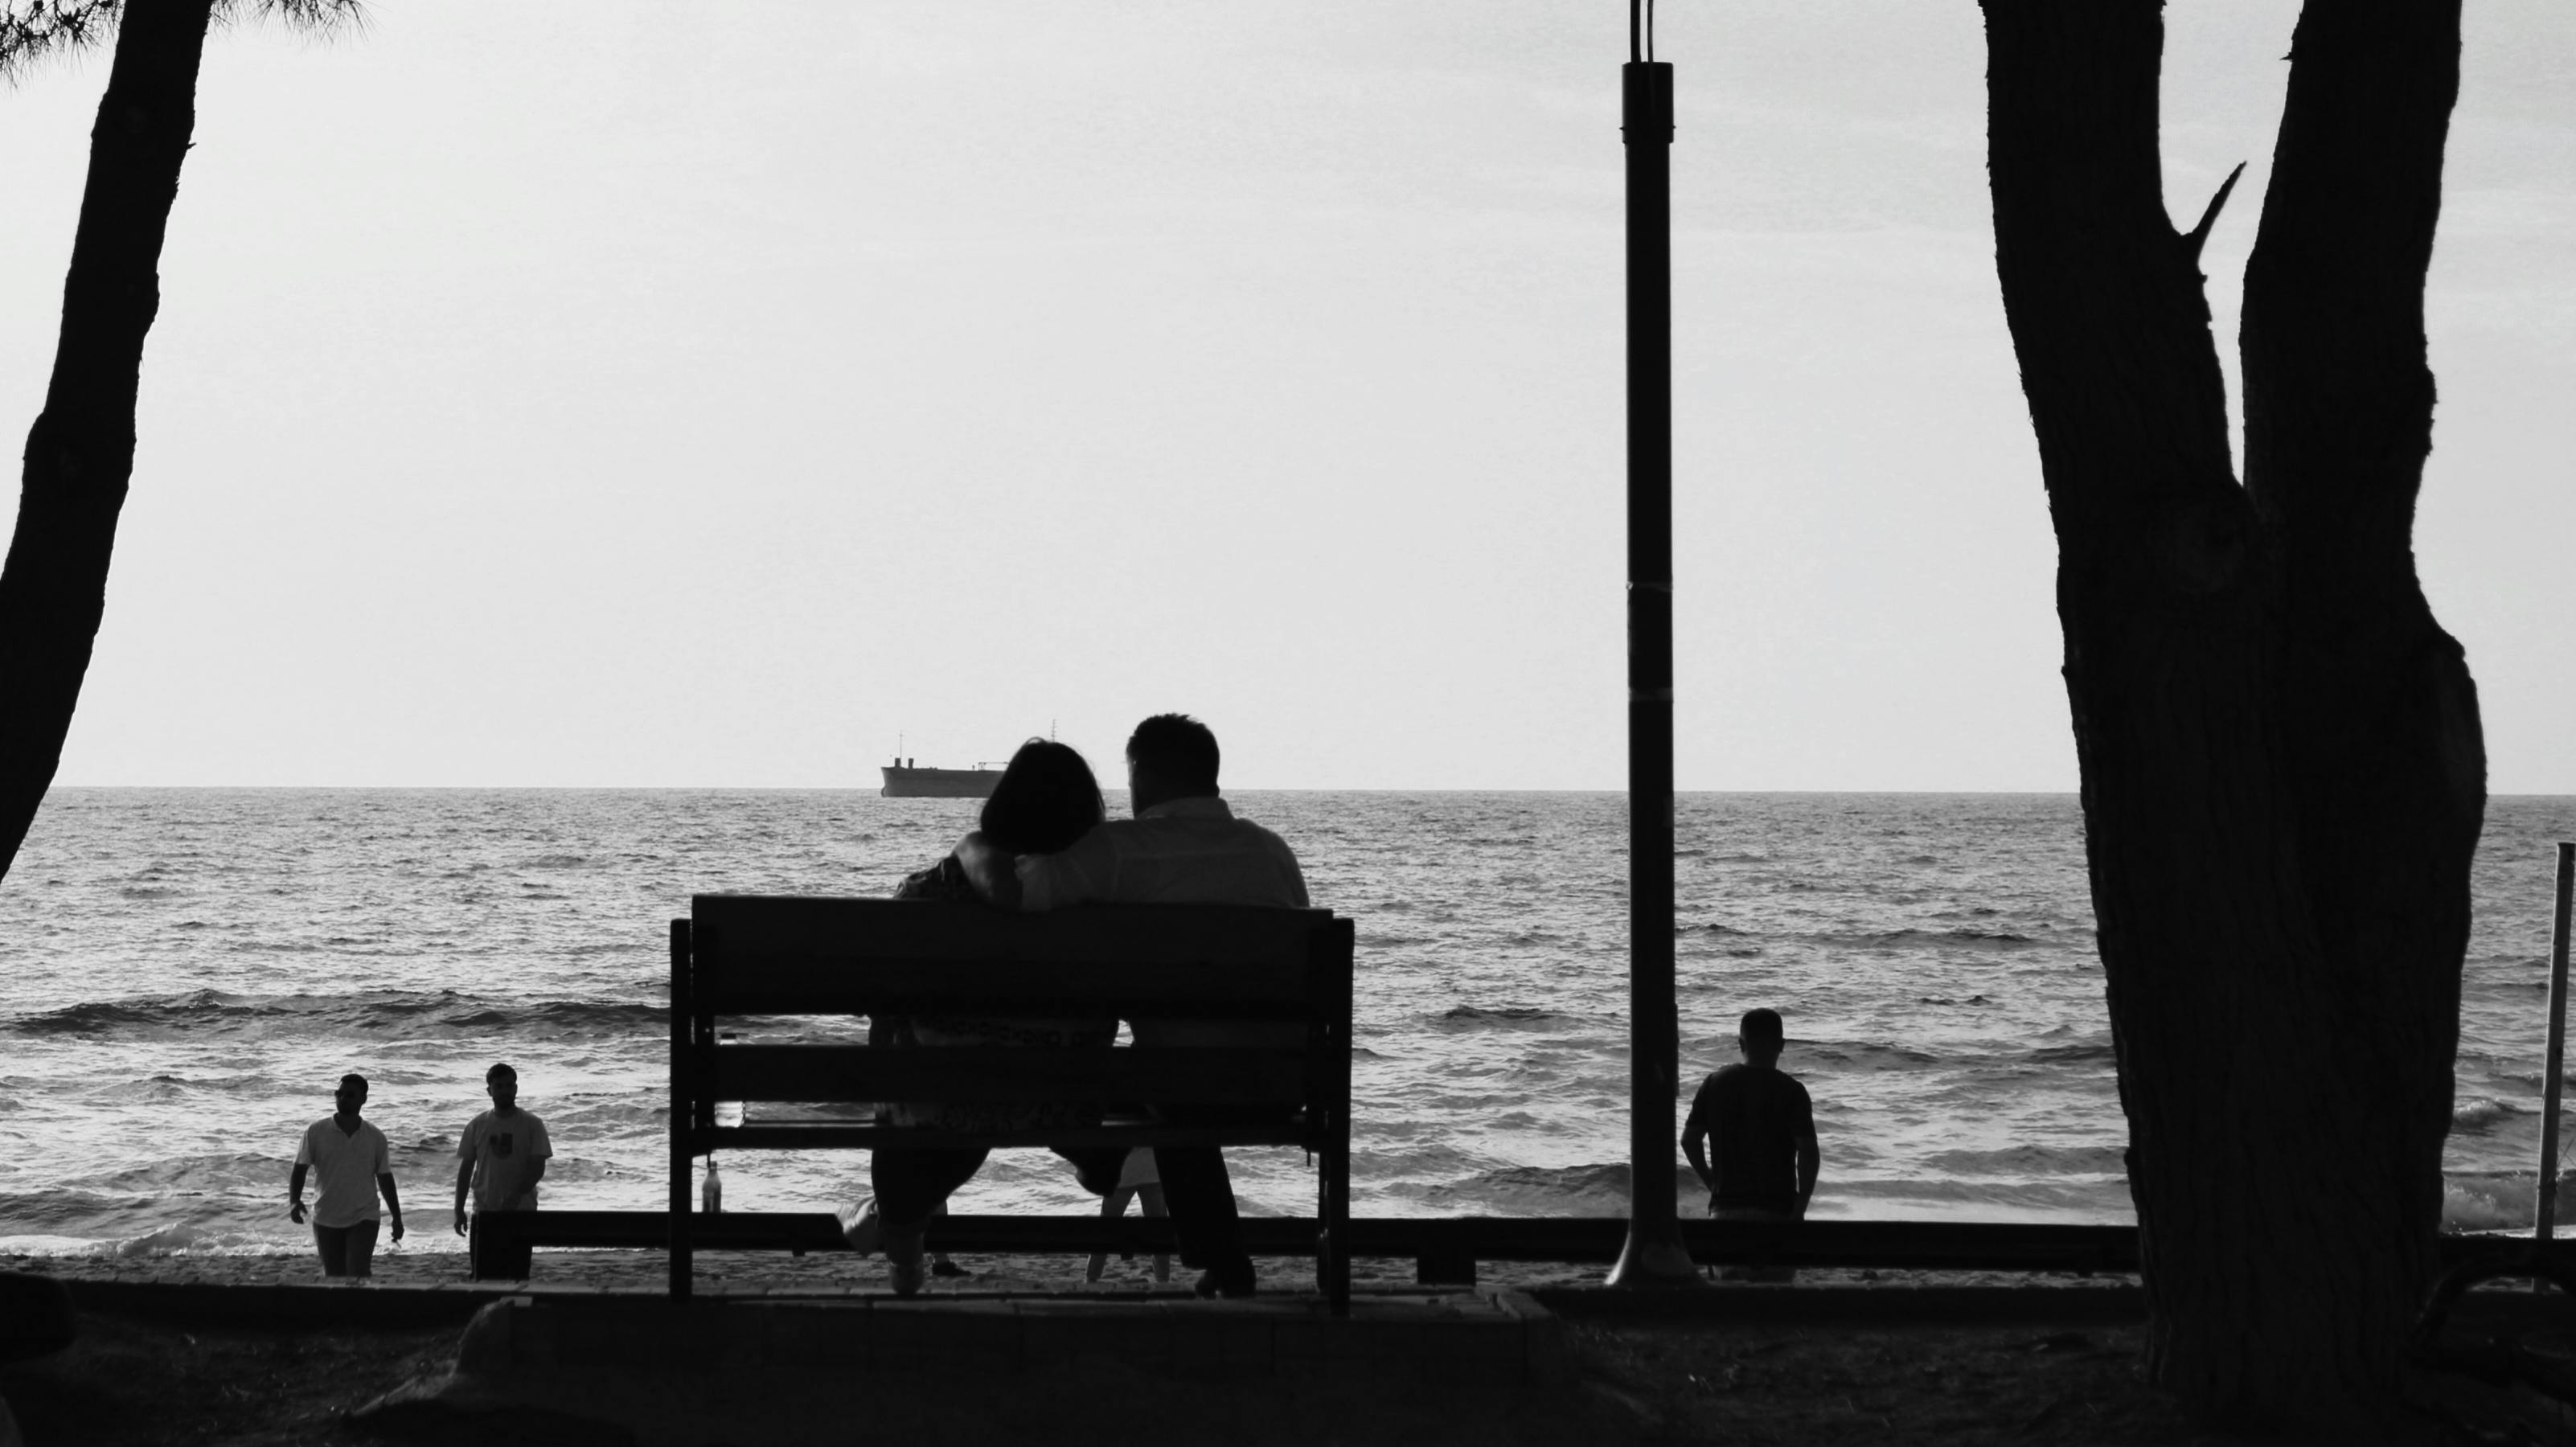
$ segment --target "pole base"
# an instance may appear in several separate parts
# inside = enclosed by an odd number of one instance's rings
[[[1611,1288],[1652,1289],[1705,1285],[1702,1277],[1681,1239],[1676,1224],[1666,1223],[1661,1231],[1643,1230],[1633,1220],[1619,1259],[1604,1282]]]

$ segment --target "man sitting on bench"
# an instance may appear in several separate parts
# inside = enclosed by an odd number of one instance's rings
[[[1035,912],[1094,902],[1128,904],[1236,904],[1308,908],[1309,897],[1294,853],[1276,834],[1234,815],[1218,792],[1219,748],[1210,729],[1185,715],[1163,713],[1140,722],[1125,747],[1133,819],[1107,821],[1059,853],[1014,856],[976,832],[962,840],[954,854],[974,888],[995,905]],[[1195,1287],[1200,1296],[1248,1297],[1255,1288],[1254,1268],[1242,1244],[1236,1205],[1220,1149],[1211,1147],[1157,1147],[1157,1162],[1183,1263],[1203,1271]],[[1303,1045],[1302,1030],[1292,1024],[1132,1021],[1137,1044],[1148,1046]],[[1222,1112],[1167,1112],[1175,1124],[1226,1124],[1231,1119]]]

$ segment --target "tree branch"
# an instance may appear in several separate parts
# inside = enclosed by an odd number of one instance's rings
[[[0,0],[0,82],[13,82],[47,57],[104,44],[110,40],[125,8],[126,0]],[[363,29],[366,14],[359,0],[216,0],[211,12],[217,21],[230,21],[243,12],[282,18],[291,29],[326,35],[344,24]]]
[[[2241,161],[2229,174],[2208,204],[2200,221],[2184,238],[2186,253],[2196,265],[2203,246],[2221,211],[2247,166]]]

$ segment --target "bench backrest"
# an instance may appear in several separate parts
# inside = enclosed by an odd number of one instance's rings
[[[674,1071],[693,1076],[695,1100],[831,1102],[903,1099],[977,1103],[1084,1100],[1122,1102],[1297,1105],[1347,1102],[1353,927],[1326,911],[1234,906],[1089,906],[1041,915],[1012,914],[974,905],[871,899],[701,895],[693,899],[688,968],[675,971],[673,1007],[691,1023]],[[1062,1051],[970,1047],[890,1051],[789,1045],[716,1045],[710,1023],[716,1016],[826,1015],[1118,1018],[1139,1024],[1145,1046],[1166,1035],[1188,1039],[1188,1022],[1227,1022],[1198,1032],[1232,1040],[1225,1048]]]

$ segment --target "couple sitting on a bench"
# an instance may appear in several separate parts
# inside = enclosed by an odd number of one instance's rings
[[[1076,750],[1036,739],[1020,747],[981,812],[980,823],[939,866],[906,878],[897,898],[980,900],[999,908],[1037,912],[1087,903],[1309,906],[1296,857],[1278,835],[1233,815],[1218,793],[1219,747],[1210,729],[1188,716],[1168,713],[1143,720],[1125,746],[1133,819],[1108,821],[1098,780]],[[842,1213],[844,1233],[855,1251],[885,1251],[895,1292],[914,1295],[922,1285],[924,1229],[948,1196],[978,1170],[988,1150],[880,1147],[871,1156],[872,1199]],[[1154,1151],[1183,1264],[1201,1270],[1198,1295],[1250,1296],[1255,1280],[1219,1147],[1163,1147]],[[1110,1046],[1117,1021],[920,1017],[871,1032],[879,1043],[936,1046]],[[1046,1108],[899,1103],[895,1125],[975,1129],[1073,1125],[1074,1106]],[[1296,1026],[1131,1021],[1140,1046],[1296,1044],[1303,1038]],[[1087,1189],[1104,1196],[1118,1184],[1126,1147],[1060,1148]],[[1165,1111],[1172,1124],[1223,1124],[1221,1112],[1202,1119]]]

